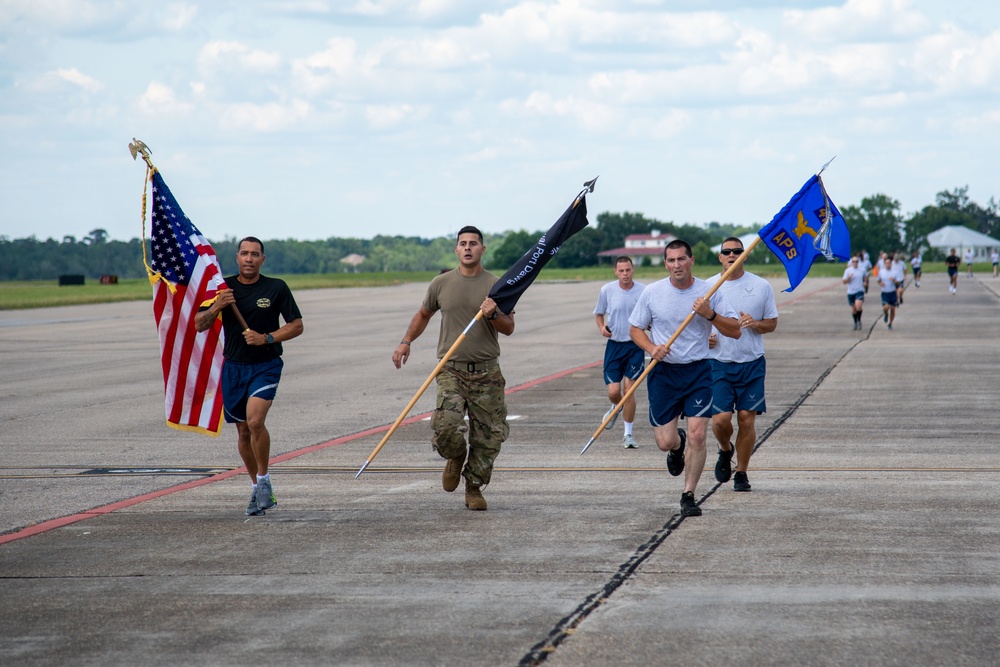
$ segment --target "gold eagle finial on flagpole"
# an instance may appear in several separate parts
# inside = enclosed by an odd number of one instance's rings
[[[134,160],[135,160],[140,154],[150,169],[155,169],[150,159],[151,151],[145,143],[140,140],[133,138],[132,142],[127,145]]]

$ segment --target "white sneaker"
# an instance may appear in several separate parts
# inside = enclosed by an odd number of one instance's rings
[[[605,426],[605,430],[610,430],[614,425],[618,417],[621,413],[621,411],[617,411],[611,419]],[[604,414],[604,420],[607,420],[611,413],[618,406],[613,406]]]
[[[633,435],[631,434],[626,434],[623,438],[623,447],[627,449],[634,449],[638,447],[638,445]]]

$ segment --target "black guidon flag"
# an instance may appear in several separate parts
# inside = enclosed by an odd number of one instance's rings
[[[592,192],[595,179],[586,183],[588,187],[581,193],[550,229],[541,236],[536,242],[493,286],[489,294],[501,312],[508,314],[512,312],[518,300],[535,279],[538,273],[559,250],[560,246],[573,235],[588,225],[585,194],[588,190]]]

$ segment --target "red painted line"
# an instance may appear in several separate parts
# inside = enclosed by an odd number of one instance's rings
[[[192,481],[120,501],[72,515],[46,521],[8,534],[0,535],[0,544],[2,544],[35,535],[68,525],[130,507],[140,503],[228,478],[245,472],[245,467],[220,473],[207,478]]]
[[[144,502],[226,479],[247,473],[245,467],[240,467],[197,480],[120,501],[75,514],[46,521],[0,536],[0,544],[6,543],[29,537],[140,504]],[[271,458],[271,464],[287,461],[309,453],[384,432],[391,428],[391,423],[332,439],[326,442],[291,451]],[[506,394],[516,393],[566,376],[570,374],[602,365],[602,360],[567,370],[536,379],[506,390]],[[410,417],[401,422],[401,426],[418,422],[428,417],[433,413],[429,412]]]
[[[531,388],[535,386],[561,378],[571,374],[599,366],[603,366],[603,360],[601,360],[570,369],[564,370],[549,376],[530,381],[507,390],[505,393],[509,395],[516,392]]]

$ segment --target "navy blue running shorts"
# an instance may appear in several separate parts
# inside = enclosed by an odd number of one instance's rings
[[[711,368],[708,360],[702,360],[684,364],[672,364],[661,362],[654,366],[647,377],[647,389],[649,405],[650,424],[655,427],[666,425],[682,414],[688,417],[709,417],[711,413],[712,395],[712,379]]]
[[[605,384],[620,383],[624,377],[634,380],[641,375],[645,364],[645,352],[632,341],[618,341],[608,340],[606,345],[603,370]]]
[[[254,397],[269,401],[275,398],[283,366],[282,358],[278,357],[270,361],[259,363],[245,363],[224,361],[221,380],[225,418],[227,423],[245,422],[248,398]]]
[[[742,363],[734,363],[711,360],[713,383],[713,399],[712,414],[729,413],[742,410],[755,412],[759,414],[766,411],[764,387],[765,383],[766,367],[765,359],[763,356],[753,361]]]

